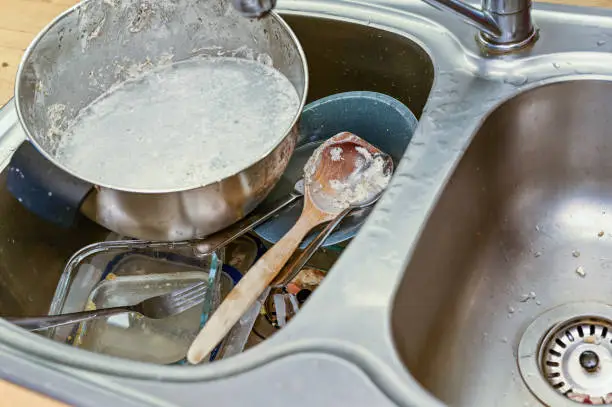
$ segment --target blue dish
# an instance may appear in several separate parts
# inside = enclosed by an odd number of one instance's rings
[[[317,147],[325,140],[343,131],[352,132],[391,156],[396,167],[409,144],[418,123],[413,113],[402,103],[387,95],[366,91],[355,91],[332,95],[308,104],[304,109],[299,124],[300,135],[297,147],[282,178],[263,204],[268,203],[289,193],[295,183],[302,175],[305,163]],[[283,210],[275,217],[256,228],[255,233],[268,242],[275,243],[293,226],[300,215],[303,203],[299,202]],[[367,208],[350,215],[324,243],[326,247],[346,241],[355,235],[365,220],[372,208]],[[314,231],[301,243],[300,248],[304,248],[316,236]]]

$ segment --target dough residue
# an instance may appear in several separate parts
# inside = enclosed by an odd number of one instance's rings
[[[334,161],[339,161],[343,159],[342,155],[343,151],[344,150],[340,147],[334,147],[330,149],[330,156],[333,162]]]
[[[314,176],[322,158],[322,152],[329,147],[323,144],[317,148],[304,167],[305,182],[310,186],[310,195],[316,205],[321,209],[328,212],[339,212],[348,207],[369,202],[382,192],[390,182],[391,172],[386,166],[385,158],[381,155],[373,155],[364,147],[356,146],[355,151],[360,155],[356,157],[353,171],[344,179],[334,179],[328,180],[329,186],[333,192],[326,190]],[[330,147],[329,152],[332,163],[340,161],[333,159],[339,156],[334,152],[337,147]]]

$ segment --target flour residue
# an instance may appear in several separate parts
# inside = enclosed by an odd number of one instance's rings
[[[363,161],[357,161],[353,172],[344,180],[331,180],[330,185],[335,192],[334,196],[331,200],[333,206],[339,209],[343,209],[349,206],[368,202],[384,190],[390,179],[390,173],[386,173],[385,168],[385,161],[382,156],[375,156],[369,155],[369,159],[365,157]]]
[[[321,163],[323,151],[328,151],[332,163],[340,161],[339,154],[344,150],[339,147],[329,147],[323,143],[313,154],[307,163],[304,169],[305,182],[309,184],[311,197],[316,205],[321,209],[328,212],[339,212],[346,208],[370,202],[385,189],[391,179],[391,172],[383,155],[379,154],[372,155],[366,148],[359,146],[354,147],[358,155],[355,159],[353,171],[344,179],[334,179],[328,180],[329,188],[325,188],[319,181],[314,179],[317,168]]]
[[[139,190],[159,190],[197,187],[215,182],[240,171],[268,153],[283,139],[298,111],[300,100],[296,90],[286,77],[271,67],[256,61],[225,57],[212,57],[180,62],[141,73],[130,72],[135,77],[115,86],[81,111],[64,131],[55,155],[58,162],[90,182],[120,189]]]
[[[330,149],[330,156],[333,162],[334,161],[339,161],[343,159],[342,155],[343,151],[344,150],[340,147],[334,147]]]

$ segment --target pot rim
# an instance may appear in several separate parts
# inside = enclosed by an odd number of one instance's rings
[[[19,122],[23,128],[29,142],[48,160],[67,173],[96,187],[100,187],[128,193],[151,194],[163,194],[188,191],[206,187],[238,175],[267,157],[289,136],[297,124],[305,106],[308,95],[309,83],[309,77],[307,61],[302,46],[294,32],[282,17],[275,11],[270,11],[266,18],[273,18],[287,33],[296,47],[302,65],[304,85],[301,100],[289,127],[284,130],[284,135],[261,156],[253,159],[240,170],[230,173],[223,178],[209,183],[177,188],[145,188],[141,189],[129,188],[102,183],[84,178],[59,162],[44,149],[32,135],[29,126],[22,113],[20,99],[21,80],[25,63],[41,40],[57,24],[88,3],[97,0],[83,0],[65,11],[52,20],[48,25],[41,30],[27,47],[20,62],[15,79],[14,94],[15,106]]]

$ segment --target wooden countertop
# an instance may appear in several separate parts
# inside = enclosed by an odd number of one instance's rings
[[[20,387],[11,383],[0,381],[0,406],[13,407],[23,406],[42,407],[69,407],[65,404],[30,391],[25,391]]]
[[[21,57],[25,49],[37,33],[56,16],[77,2],[73,0],[0,0],[0,107],[13,96],[14,77]],[[0,380],[0,406],[7,406],[34,405],[42,407],[59,407],[65,405],[28,391],[24,391],[19,387]],[[566,4],[583,6],[606,7],[612,7],[612,0],[547,0],[551,3]]]

